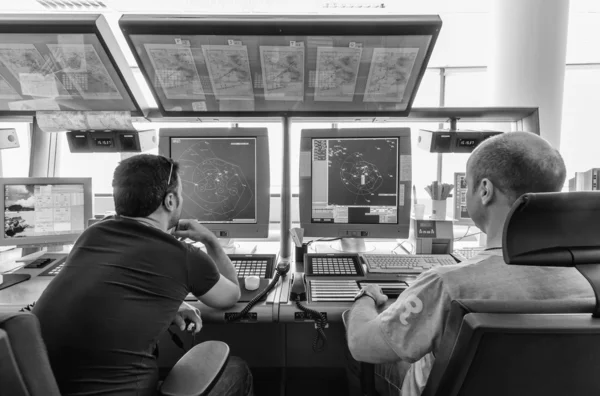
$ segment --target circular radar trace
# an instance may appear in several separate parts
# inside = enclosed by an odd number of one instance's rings
[[[378,190],[383,185],[383,179],[376,165],[364,160],[362,154],[356,151],[345,159],[340,168],[340,178],[346,189],[354,194],[363,196],[370,195]]]
[[[201,207],[214,215],[220,216],[241,210],[240,200],[245,193],[251,192],[248,186],[242,171],[239,166],[217,158],[208,158],[197,164],[193,171],[192,180],[194,187],[192,199]]]

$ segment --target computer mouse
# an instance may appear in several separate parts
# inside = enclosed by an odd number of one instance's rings
[[[260,284],[260,278],[257,276],[248,276],[246,277],[245,278],[245,286],[246,290],[251,291],[257,290]]]

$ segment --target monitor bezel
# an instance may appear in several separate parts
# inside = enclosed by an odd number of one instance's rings
[[[442,19],[437,15],[384,15],[368,16],[346,15],[224,15],[192,16],[170,15],[123,15],[119,21],[122,32],[158,106],[160,114],[164,117],[275,117],[346,117],[372,115],[384,117],[404,117],[409,114],[434,48],[442,25]],[[170,111],[166,110],[134,44],[131,35],[175,35],[280,36],[348,36],[351,31],[353,36],[382,36],[427,35],[432,37],[426,52],[405,110],[397,111],[350,110],[346,111],[227,111]]]
[[[5,195],[5,185],[21,185],[25,184],[42,185],[83,185],[84,191],[84,232],[87,227],[88,220],[93,217],[93,205],[92,178],[77,178],[37,177],[30,177],[26,178],[0,178],[0,187],[3,198]],[[56,245],[68,245],[75,242],[82,232],[59,235],[42,236],[28,237],[13,239],[5,237],[3,229],[0,235],[0,246],[16,246],[20,247]],[[5,220],[5,207],[2,208],[3,225]],[[3,199],[3,207],[4,205],[4,198]]]
[[[400,155],[412,156],[411,135],[410,128],[406,127],[399,128],[371,128],[317,129],[305,129],[301,130],[299,181],[299,197],[300,221],[305,236],[318,237],[363,238],[399,238],[404,239],[408,238],[410,225],[411,192],[412,184],[412,167],[410,180],[398,180],[399,185],[404,183],[404,205],[400,206],[400,199],[397,204],[398,224],[354,224],[312,223],[312,139],[380,138],[398,138],[398,148],[397,173],[400,177]],[[347,235],[350,231],[359,235]],[[404,147],[403,140],[408,143]],[[360,235],[365,231],[368,235]]]
[[[89,15],[70,15],[69,19],[65,18],[54,19],[38,18],[25,16],[21,18],[13,19],[12,18],[4,19],[0,16],[0,33],[33,34],[94,34],[105,52],[109,60],[111,65],[117,74],[135,108],[131,113],[131,117],[142,117],[144,115],[138,102],[127,82],[97,25],[97,18],[92,19]],[[19,115],[22,116],[35,116],[36,111],[24,111],[0,110],[0,117]],[[97,111],[92,109],[86,111]]]
[[[270,209],[270,169],[269,152],[268,129],[264,128],[159,128],[159,154],[171,159],[171,138],[256,138],[256,189],[255,193],[256,207],[256,223],[201,223],[219,238],[268,238]],[[227,235],[222,235],[223,231]]]

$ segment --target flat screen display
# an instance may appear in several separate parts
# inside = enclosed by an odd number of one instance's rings
[[[130,39],[143,70],[159,103],[166,112],[322,112],[343,111],[394,112],[407,110],[415,91],[432,39],[432,35],[341,36],[306,36],[174,35],[130,34]]]
[[[32,237],[40,237],[81,233],[85,227],[84,196],[84,185],[80,184],[53,185],[31,184],[18,184],[10,185],[6,184],[4,188],[4,239],[14,239]]]
[[[398,161],[399,155],[398,138],[320,138],[312,140],[312,223],[349,224],[398,224],[397,210],[398,204]]]
[[[71,110],[78,111],[136,111],[136,107],[122,80],[96,34],[90,33],[76,34],[28,33],[0,33],[0,111],[22,112]]]
[[[171,158],[180,163],[180,174],[184,199],[182,218],[189,218],[196,219],[203,223],[257,223],[256,176],[256,138],[246,137],[208,138],[179,138],[171,137],[170,142],[170,148]]]

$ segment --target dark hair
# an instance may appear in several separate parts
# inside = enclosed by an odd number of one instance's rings
[[[178,174],[179,166],[177,162],[162,156],[142,154],[121,161],[114,171],[112,184],[116,214],[132,217],[145,217],[151,214],[159,208],[167,194],[177,190],[179,178]],[[170,184],[167,186],[170,171],[173,165]]]
[[[474,185],[469,188],[477,188],[483,178],[489,179],[493,184],[497,188],[507,196],[511,205],[521,196],[526,193],[549,192],[561,192],[566,176],[566,169],[561,154],[546,141],[537,135],[527,132],[511,132],[490,138],[481,143],[475,150],[469,159],[468,165]]]

